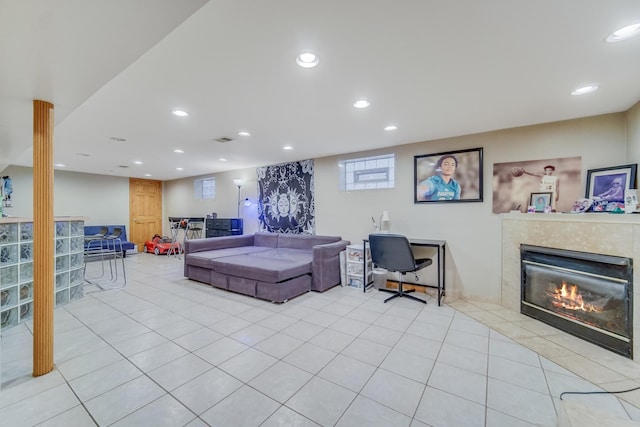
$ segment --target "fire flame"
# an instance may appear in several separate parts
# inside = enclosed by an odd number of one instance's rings
[[[579,310],[587,312],[601,312],[602,310],[589,303],[585,303],[581,294],[578,290],[578,285],[567,285],[566,281],[563,281],[561,287],[555,289],[548,293],[553,298],[552,303],[555,307],[571,310]]]

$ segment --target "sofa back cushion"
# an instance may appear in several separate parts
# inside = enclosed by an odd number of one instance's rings
[[[278,247],[278,234],[274,233],[262,232],[256,232],[254,236],[254,246],[258,246],[274,248]]]
[[[305,234],[278,234],[278,248],[307,249],[312,249],[316,245],[336,242],[341,240],[341,238],[336,236],[321,236]]]

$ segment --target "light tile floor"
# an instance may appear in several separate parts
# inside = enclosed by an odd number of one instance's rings
[[[182,261],[174,257],[140,254],[126,258],[128,284],[124,289],[105,291],[87,285],[85,297],[55,310],[55,371],[37,378],[32,378],[32,326],[29,322],[1,332],[1,356],[0,425],[13,426],[294,426],[470,426],[507,427],[556,425],[560,405],[559,394],[565,391],[619,390],[640,386],[640,365],[497,305],[457,300],[439,307],[432,296],[426,306],[403,298],[384,305],[383,300],[389,294],[338,287],[322,294],[309,293],[279,305],[223,291],[182,278]],[[640,420],[640,391],[625,394],[571,395],[563,397],[625,420]]]

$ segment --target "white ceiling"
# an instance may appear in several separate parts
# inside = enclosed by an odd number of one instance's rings
[[[9,164],[32,166],[32,99],[43,99],[55,104],[54,158],[67,170],[121,176],[144,177],[163,180],[351,152],[519,126],[625,111],[640,100],[640,37],[613,44],[603,42],[608,33],[640,19],[640,0],[395,0],[209,0],[0,0],[0,171]],[[311,70],[296,66],[295,57],[304,50],[318,54],[321,63]],[[569,96],[573,89],[596,81],[601,90],[582,97]],[[369,109],[355,110],[351,104],[362,96],[371,102]],[[176,107],[191,113],[183,119],[170,114]],[[384,132],[383,127],[392,122],[400,127],[396,132]],[[235,139],[222,144],[213,140],[222,136]],[[239,130],[251,131],[252,137],[237,136]],[[125,142],[112,142],[111,137],[126,138]],[[175,147],[183,149],[185,154],[173,154]],[[287,144],[294,148],[290,151],[281,150]]]

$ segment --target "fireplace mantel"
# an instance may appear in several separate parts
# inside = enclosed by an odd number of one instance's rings
[[[515,212],[511,213],[501,214],[503,220],[533,221],[570,222],[601,223],[632,224],[634,223],[640,225],[640,213],[636,214],[627,214],[597,213],[583,213],[579,214],[561,213],[551,213],[547,214],[541,213],[530,214],[526,213]]]
[[[634,271],[634,283],[640,283],[640,214],[612,214],[604,213],[582,214],[534,214],[510,213],[501,215],[502,219],[502,266],[501,305],[516,312],[520,312],[520,245],[523,244],[632,258],[636,267]],[[633,302],[634,322],[633,329],[640,332],[640,286],[634,286]],[[633,352],[636,358],[640,355],[639,340],[635,340]]]

